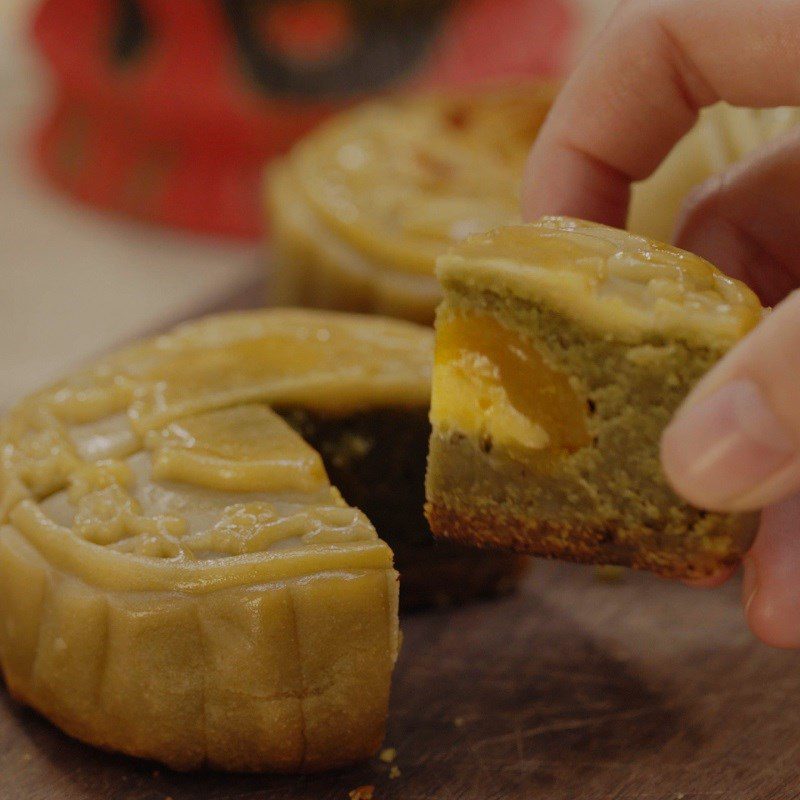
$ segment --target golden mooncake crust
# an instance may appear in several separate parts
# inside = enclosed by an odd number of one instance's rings
[[[285,160],[270,171],[267,198],[273,231],[275,286],[278,302],[378,312],[430,323],[441,292],[434,277],[435,258],[464,237],[518,219],[520,181],[524,159],[552,102],[554,88],[543,84],[465,94],[442,94],[399,98],[368,103],[333,120],[299,144]]]
[[[93,744],[186,769],[204,765],[233,770],[309,771],[340,766],[371,755],[382,740],[392,668],[398,648],[398,586],[390,551],[361,512],[346,505],[329,481],[319,456],[272,408],[297,404],[333,415],[384,406],[426,408],[429,396],[431,333],[408,323],[328,313],[278,310],[208,318],[112,355],[20,403],[0,423],[0,664],[11,692],[75,736]]]
[[[563,217],[545,217],[535,223],[501,228],[470,238],[438,260],[437,275],[445,285],[462,281],[477,290],[497,287],[524,300],[543,303],[598,332],[632,340],[654,334],[680,337],[699,344],[730,345],[751,330],[761,319],[764,312],[756,295],[742,282],[729,277],[700,257],[675,247],[600,224]]]

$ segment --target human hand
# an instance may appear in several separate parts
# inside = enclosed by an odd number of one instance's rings
[[[765,302],[780,305],[700,382],[678,412],[662,438],[662,463],[675,489],[694,504],[711,509],[740,511],[764,508],[756,542],[745,560],[744,598],[749,625],[761,639],[775,646],[800,647],[800,293],[790,294],[800,283],[800,130],[774,142],[697,189],[687,201],[676,229],[676,244],[704,256],[730,274],[749,283]],[[632,182],[648,177],[697,118],[698,110],[719,100],[752,108],[800,104],[800,2],[777,0],[622,0],[616,13],[564,87],[532,151],[527,168],[523,196],[524,211],[529,220],[544,214],[566,214],[624,227]]]

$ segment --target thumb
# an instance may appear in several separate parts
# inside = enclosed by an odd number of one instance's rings
[[[693,390],[662,436],[662,460],[666,475],[677,492],[696,505],[708,509],[738,511],[757,509],[785,498],[800,490],[800,293],[795,292],[787,298],[721,361]]]

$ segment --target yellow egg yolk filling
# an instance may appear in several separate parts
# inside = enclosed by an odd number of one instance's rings
[[[541,353],[529,340],[486,314],[453,315],[438,321],[431,412],[431,422],[438,431],[458,431],[479,439],[483,449],[488,450],[497,445],[509,450],[536,451],[551,457],[577,450],[591,442],[587,427],[587,404],[576,391],[568,375],[549,366]]]

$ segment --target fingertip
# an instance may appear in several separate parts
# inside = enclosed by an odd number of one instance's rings
[[[800,521],[800,495],[767,509],[763,513],[760,530],[755,543],[745,562],[745,575],[742,598],[747,622],[754,634],[763,642],[773,647],[787,649],[800,648],[800,540],[798,528]]]
[[[765,392],[760,385],[749,379],[728,380],[699,396],[695,392],[677,412],[662,436],[661,455],[665,475],[675,491],[697,507],[714,510],[744,511],[760,508],[785,495],[784,483],[796,487],[797,471],[794,467],[797,457],[792,434],[773,410]]]
[[[779,603],[775,602],[769,593],[760,592],[756,590],[747,600],[745,606],[745,616],[749,627],[756,637],[764,643],[772,647],[782,649],[795,649],[800,648],[800,631],[795,621],[787,618],[785,608]]]
[[[532,222],[546,215],[570,214],[569,207],[569,177],[560,177],[562,156],[555,148],[548,145],[546,134],[542,134],[529,153],[526,163],[521,196],[523,219],[527,222]]]
[[[676,245],[704,257],[728,274],[749,284],[766,305],[775,305],[796,286],[796,272],[793,267],[800,238],[795,222],[797,192],[800,185],[800,133],[796,130],[776,137],[693,189],[682,204],[673,236]]]
[[[691,191],[682,205],[675,227],[673,240],[676,246],[701,256],[731,276],[745,281],[748,276],[748,266],[762,254],[754,250],[752,239],[729,217],[733,210],[724,198],[725,187],[730,177],[723,173],[714,176]]]
[[[522,215],[525,222],[531,222],[548,213],[546,200],[542,196],[546,175],[540,178],[534,150],[532,150],[528,157],[525,168],[521,196]]]
[[[750,607],[756,595],[757,587],[757,568],[751,555],[747,553],[742,562],[742,576],[741,597],[746,617],[748,615]]]

